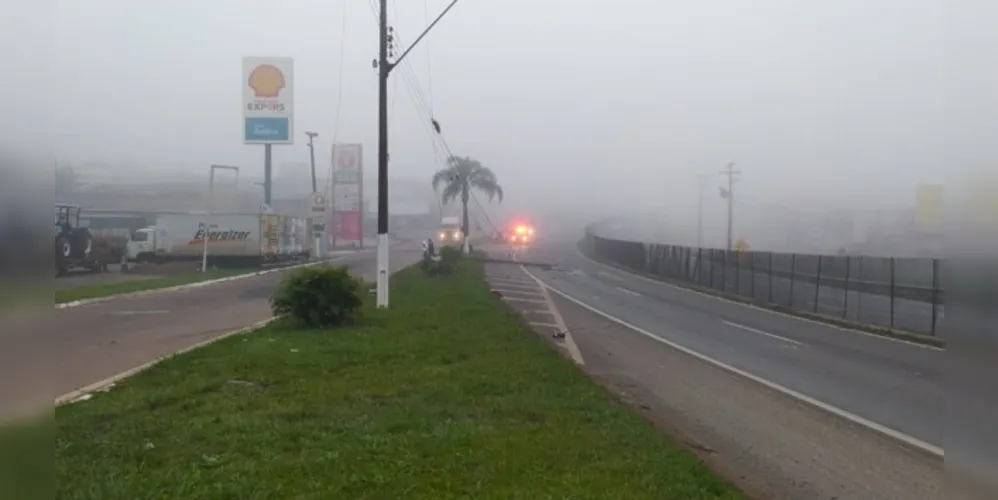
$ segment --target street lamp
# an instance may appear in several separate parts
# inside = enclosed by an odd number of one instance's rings
[[[312,192],[317,194],[317,182],[314,150],[313,139],[318,136],[318,133],[309,131],[305,132],[305,133],[308,138],[308,143],[307,145],[310,151],[311,178],[312,184]]]

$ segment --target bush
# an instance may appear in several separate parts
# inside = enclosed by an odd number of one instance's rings
[[[428,274],[435,275],[450,274],[455,270],[462,256],[460,248],[452,246],[443,246],[439,252],[439,256],[435,257],[424,255],[421,265],[422,270]]]
[[[453,246],[444,246],[440,251],[440,256],[442,261],[449,264],[454,265],[461,259],[463,254],[461,248]]]
[[[315,328],[338,326],[353,321],[356,317],[363,303],[361,296],[362,282],[351,275],[346,267],[319,266],[302,268],[293,271],[284,279],[271,299],[271,308],[275,315],[286,316],[308,327]]]

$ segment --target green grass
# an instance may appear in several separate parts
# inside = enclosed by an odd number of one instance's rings
[[[411,267],[392,279],[391,309],[377,310],[368,301],[361,324],[336,330],[302,331],[280,322],[258,332],[231,338],[168,360],[90,400],[56,409],[56,498],[131,499],[499,499],[742,499],[733,487],[707,470],[693,455],[667,439],[650,422],[626,408],[555,351],[489,294],[478,263],[466,261],[454,275],[430,277]]]
[[[189,274],[161,277],[150,277],[146,279],[113,283],[86,285],[55,291],[55,303],[62,303],[109,296],[141,291],[158,289],[244,274],[260,271],[256,268],[246,269],[239,268],[210,270],[206,273],[194,272]]]

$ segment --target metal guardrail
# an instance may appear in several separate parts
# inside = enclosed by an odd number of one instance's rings
[[[940,259],[801,254],[697,248],[619,240],[601,237],[587,229],[584,245],[591,257],[649,275],[686,282],[740,296],[759,302],[765,302],[804,311],[843,318],[851,321],[936,336],[944,319],[944,292],[940,282]]]

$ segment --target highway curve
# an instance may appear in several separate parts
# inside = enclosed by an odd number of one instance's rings
[[[550,282],[566,293],[619,318],[710,357],[894,430],[933,447],[943,447],[943,399],[942,374],[943,350],[876,336],[747,306],[641,277],[593,261],[580,254],[572,242],[550,244],[545,250],[559,256],[562,271],[538,271],[537,276]]]

